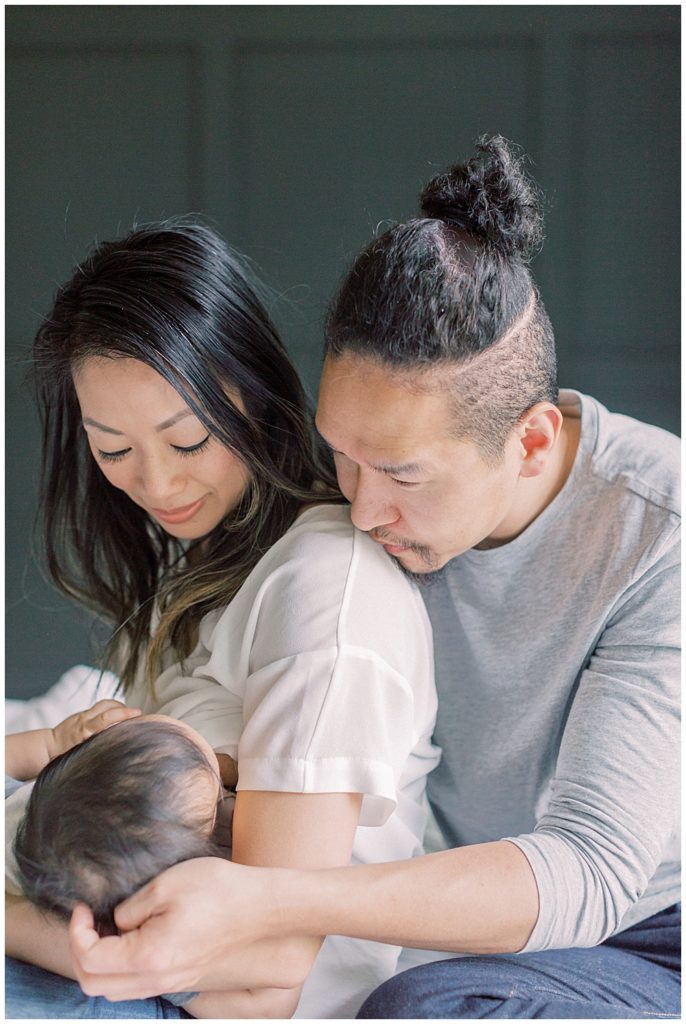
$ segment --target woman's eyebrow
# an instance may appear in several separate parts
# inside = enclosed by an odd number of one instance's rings
[[[186,417],[195,414],[189,409],[183,409],[154,428],[158,432],[167,429]],[[100,423],[89,417],[83,417],[82,424],[92,426],[101,431],[118,436],[124,436],[124,432],[115,429]]]

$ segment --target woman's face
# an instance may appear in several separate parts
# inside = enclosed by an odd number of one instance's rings
[[[196,540],[210,533],[238,503],[248,484],[249,474],[241,460],[213,437],[175,389],[159,374],[145,363],[135,359],[90,357],[74,372],[74,383],[91,451],[105,477],[152,517],[170,535],[183,540]]]

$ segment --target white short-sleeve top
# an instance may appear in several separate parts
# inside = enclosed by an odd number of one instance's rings
[[[437,704],[434,682],[432,640],[428,617],[419,592],[378,544],[352,526],[347,506],[321,505],[304,511],[280,540],[263,556],[229,605],[206,615],[200,624],[198,644],[182,668],[173,663],[157,678],[157,700],[140,684],[127,693],[127,702],[149,713],[165,713],[190,723],[217,749],[238,759],[238,789],[305,793],[354,792],[364,795],[353,847],[353,863],[376,863],[420,855],[427,816],[425,778],[438,762],[439,751],[431,742]],[[354,1017],[365,997],[398,969],[399,947],[332,935],[326,939],[305,984],[295,1017],[311,1019]]]
[[[396,810],[419,843],[423,828],[421,789],[427,772],[437,763],[437,750],[430,744],[436,711],[431,631],[422,599],[416,589],[378,544],[352,526],[348,506],[322,505],[306,509],[258,563],[229,605],[206,615],[200,623],[198,645],[184,663],[170,665],[156,680],[156,698],[140,683],[127,694],[127,702],[149,713],[164,713],[188,722],[217,750],[238,758],[239,789],[310,793],[355,792],[363,794],[360,826],[382,826]],[[411,856],[406,844],[394,856]]]

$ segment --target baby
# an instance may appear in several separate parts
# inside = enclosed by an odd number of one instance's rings
[[[24,895],[37,906],[68,921],[77,902],[90,906],[99,934],[117,934],[113,908],[174,863],[198,857],[224,855],[216,835],[217,809],[224,796],[223,784],[234,788],[237,777],[235,762],[226,755],[216,755],[204,738],[186,723],[161,715],[144,715],[113,700],[101,701],[88,711],[74,715],[56,727],[6,737],[6,773],[16,779],[38,774],[15,835],[14,852],[17,880]],[[238,999],[246,1005],[247,1015],[259,1016],[259,992],[249,993],[181,993],[164,996],[196,1017],[230,1017]]]

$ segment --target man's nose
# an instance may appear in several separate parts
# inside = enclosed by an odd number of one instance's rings
[[[399,517],[398,510],[389,498],[387,491],[386,481],[377,474],[372,476],[359,471],[355,484],[354,493],[351,497],[351,518],[354,525],[362,531],[368,532],[377,527],[389,525],[396,522]]]

